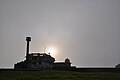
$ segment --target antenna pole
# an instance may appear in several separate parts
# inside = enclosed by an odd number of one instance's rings
[[[44,52],[46,52],[46,47],[44,47]]]

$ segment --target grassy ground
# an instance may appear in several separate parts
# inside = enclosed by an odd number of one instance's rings
[[[120,73],[110,72],[80,72],[64,71],[1,71],[0,74],[0,80],[120,80]]]

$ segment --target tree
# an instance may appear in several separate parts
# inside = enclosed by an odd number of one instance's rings
[[[120,64],[118,64],[114,67],[116,68],[120,68]]]

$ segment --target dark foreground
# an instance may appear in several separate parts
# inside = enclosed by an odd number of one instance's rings
[[[42,71],[14,71],[2,70],[4,71],[0,71],[0,80],[120,80],[120,73],[118,72],[83,72],[67,71],[54,71],[56,70],[52,71],[54,70]]]

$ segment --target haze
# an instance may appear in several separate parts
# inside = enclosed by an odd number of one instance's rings
[[[71,60],[72,64],[77,66],[78,67],[114,67],[115,65],[120,63],[120,9],[120,0],[0,0],[0,67],[13,67],[15,63],[19,62],[25,59],[26,44],[25,37],[29,36],[33,39],[32,40],[30,44],[30,52],[42,52],[44,51],[44,47],[48,48],[51,47],[55,48],[57,50],[56,61],[64,61],[65,58],[69,58]]]

